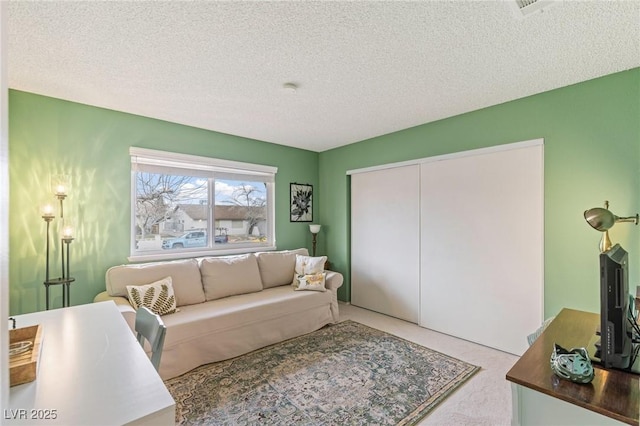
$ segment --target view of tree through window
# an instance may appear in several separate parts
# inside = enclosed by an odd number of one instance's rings
[[[135,208],[136,252],[149,252],[174,250],[218,248],[241,245],[255,245],[267,242],[268,227],[267,202],[267,183],[262,181],[226,179],[206,177],[188,176],[137,171],[135,175]]]
[[[174,258],[204,255],[213,252],[217,254],[250,252],[275,248],[275,179],[278,167],[187,154],[154,150],[130,146],[131,166],[131,258],[145,259]]]
[[[159,229],[173,224],[172,219],[177,207],[181,204],[208,204],[208,179],[150,173],[138,172],[136,176],[136,210],[135,214],[137,230],[141,239],[146,239],[148,235],[159,234]]]

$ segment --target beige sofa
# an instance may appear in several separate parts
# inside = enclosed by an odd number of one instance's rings
[[[167,329],[159,373],[163,379],[175,377],[203,364],[228,359],[268,345],[314,331],[339,319],[337,290],[343,283],[342,274],[326,270],[326,291],[295,291],[292,286],[297,254],[308,255],[306,248],[290,251],[263,252],[252,254],[123,265],[110,268],[106,273],[106,290],[95,297],[94,302],[114,300],[130,327],[134,329],[135,311],[127,298],[127,285],[144,285],[171,276],[178,312],[162,316]]]

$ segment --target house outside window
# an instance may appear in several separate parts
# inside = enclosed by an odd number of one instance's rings
[[[130,151],[132,166],[132,205],[131,260],[149,260],[198,256],[210,254],[228,254],[275,249],[275,219],[274,184],[277,168],[267,166],[132,147]]]

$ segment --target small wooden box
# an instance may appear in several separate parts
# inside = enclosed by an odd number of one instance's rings
[[[9,330],[9,344],[27,340],[32,342],[31,348],[26,352],[9,357],[10,381],[10,386],[13,386],[34,381],[36,378],[39,358],[41,349],[42,337],[42,325],[35,325],[27,327]]]

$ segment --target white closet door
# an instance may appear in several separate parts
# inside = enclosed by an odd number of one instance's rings
[[[407,166],[355,174],[351,175],[351,304],[416,323],[419,317],[420,217],[419,165]]]
[[[541,325],[543,309],[543,149],[540,145],[443,160],[422,164],[421,175],[421,225],[422,229],[420,326],[435,330],[516,354],[521,354],[527,349],[526,336]]]

